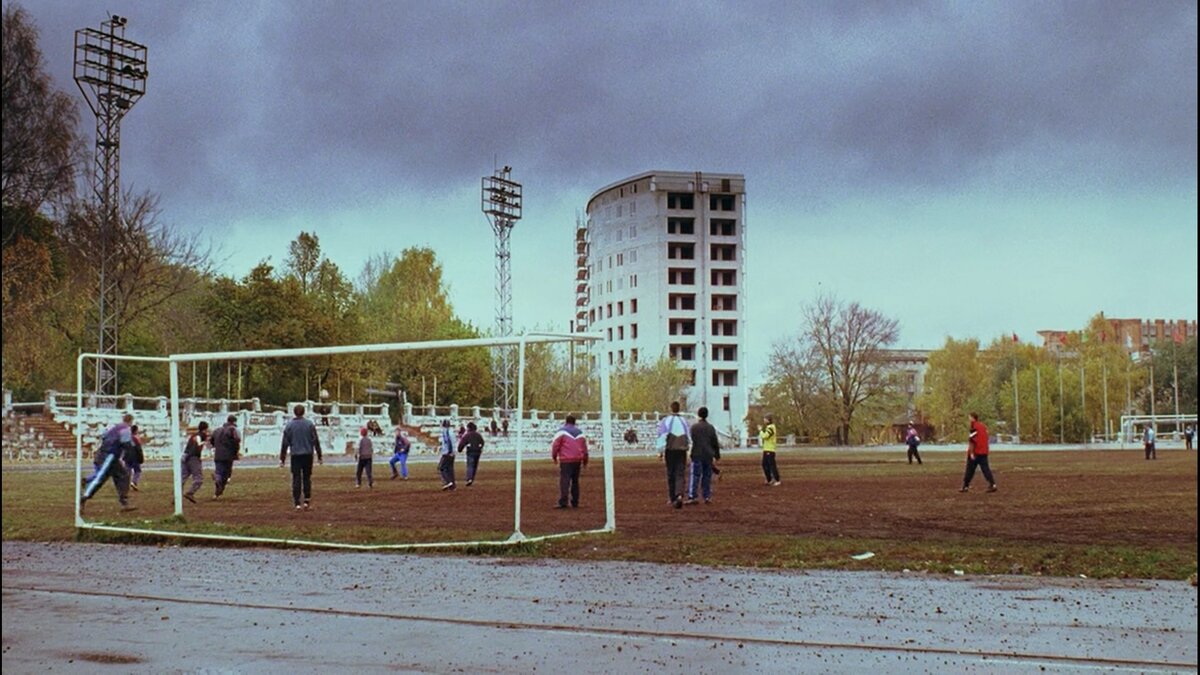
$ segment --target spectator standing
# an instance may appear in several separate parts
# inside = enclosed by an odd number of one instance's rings
[[[407,460],[411,444],[402,428],[397,427],[393,450],[393,455],[389,462],[391,470],[391,480],[395,480],[399,475],[406,481],[408,477]],[[400,464],[400,471],[398,474],[396,467],[397,462]]]
[[[467,426],[467,431],[459,440],[458,449],[461,453],[465,448],[467,465],[466,472],[466,485],[471,486],[474,481],[484,445],[484,440],[482,436],[477,430],[477,425],[471,421]]]
[[[233,463],[240,458],[241,438],[236,426],[238,416],[231,414],[227,418],[225,424],[214,432],[212,437],[214,472],[214,500],[221,497],[232,475]]]
[[[132,447],[126,451],[124,459],[130,473],[130,488],[136,491],[140,491],[139,484],[142,471],[141,467],[144,462],[144,453],[138,425],[131,425]]]
[[[560,467],[560,495],[556,508],[565,509],[570,504],[571,508],[577,508],[580,500],[580,476],[582,467],[588,463],[588,453],[587,440],[583,432],[575,424],[576,420],[573,415],[568,415],[563,426],[556,433],[551,444],[551,458]]]
[[[660,460],[665,458],[669,503],[678,509],[682,507],[684,499],[683,494],[686,487],[685,476],[689,443],[689,426],[679,414],[680,406],[676,400],[670,404],[671,414],[661,419],[659,423],[656,444]]]
[[[994,492],[998,489],[989,465],[989,443],[987,427],[979,421],[977,413],[973,412],[970,415],[970,427],[967,453],[967,462],[961,492],[967,492],[975,474],[977,466],[989,484],[988,492]]]
[[[502,431],[502,435],[506,437],[508,436],[509,425],[507,417],[502,419],[502,426],[501,424]]]
[[[367,427],[360,428],[360,438],[357,443],[355,452],[356,464],[356,488],[361,488],[362,476],[365,468],[369,489],[373,489],[373,443],[369,436],[370,429]]]
[[[697,412],[699,420],[690,427],[691,449],[691,478],[689,485],[688,504],[697,504],[697,485],[699,485],[705,504],[712,503],[712,483],[714,462],[720,459],[720,446],[716,430],[707,420],[709,412],[707,407],[701,407]]]
[[[910,425],[907,430],[906,439],[908,463],[911,464],[915,458],[918,464],[922,464],[918,449],[921,440],[916,431],[914,426]]]
[[[111,476],[123,512],[136,509],[128,503],[129,481],[129,474],[123,460],[124,455],[132,446],[132,436],[131,425],[134,419],[132,414],[125,414],[120,422],[107,429],[103,435],[100,448],[97,452],[98,456],[99,466],[92,478],[84,488],[80,502],[80,510],[95,494]]]
[[[1193,450],[1193,442],[1195,434],[1195,428],[1191,425],[1187,425],[1184,432],[1185,442],[1185,449],[1189,450]]]
[[[450,421],[446,419],[442,423],[440,442],[440,455],[438,469],[443,483],[442,490],[452,491],[456,489],[454,474],[455,446],[451,433]]]
[[[1146,460],[1155,459],[1156,461],[1156,432],[1153,426],[1148,424],[1144,431],[1143,437]]]
[[[777,444],[777,430],[772,415],[766,415],[764,425],[760,431],[760,441],[762,448],[762,467],[766,480],[766,485],[777,486],[781,484],[780,476],[777,466],[776,454]]]
[[[191,487],[184,492],[183,497],[192,503],[196,503],[194,496],[197,490],[201,487],[203,479],[202,472],[202,462],[201,455],[203,447],[208,443],[209,437],[208,430],[210,425],[205,420],[198,423],[197,432],[189,437],[182,460],[182,482],[185,486],[190,477],[192,481]]]
[[[499,430],[496,420],[493,417],[490,421],[490,428],[489,426],[490,435],[494,437],[498,434]]]
[[[297,510],[311,508],[311,481],[314,453],[318,464],[323,463],[320,443],[315,426],[312,421],[304,417],[305,409],[303,405],[296,405],[293,411],[295,416],[285,427],[281,444],[280,459],[281,468],[290,451],[291,457],[292,489],[293,501]],[[303,502],[300,501],[303,493]]]

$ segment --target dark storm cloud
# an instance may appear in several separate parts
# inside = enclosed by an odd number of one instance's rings
[[[1080,184],[1194,184],[1196,177],[1196,5],[1184,2],[816,3],[307,3],[262,5],[160,3],[131,6],[129,36],[151,45],[150,93],[131,115],[126,154],[141,184],[216,217],[242,211],[353,207],[409,190],[448,191],[479,180],[494,155],[547,188],[591,188],[651,168],[742,171],[773,187],[788,185],[800,192],[847,194],[896,186],[938,191],[1003,170],[1019,185],[1023,170],[1035,181],[1049,174],[1082,176]],[[30,6],[42,29],[68,30],[99,22],[91,3]]]

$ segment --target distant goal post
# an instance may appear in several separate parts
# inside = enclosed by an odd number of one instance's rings
[[[174,488],[174,515],[183,515],[182,469],[179,456],[185,440],[181,420],[179,364],[227,360],[274,359],[357,354],[374,354],[410,351],[508,347],[516,347],[518,351],[517,387],[514,517],[512,535],[502,540],[388,544],[357,544],[223,534],[209,534],[115,526],[84,521],[80,505],[80,480],[83,463],[82,435],[77,424],[76,445],[76,483],[75,520],[77,528],[139,533],[186,538],[297,545],[365,550],[498,546],[592,533],[611,532],[616,530],[612,430],[612,414],[609,364],[603,359],[597,360],[601,405],[601,426],[605,506],[605,523],[602,528],[526,537],[521,530],[522,486],[525,427],[525,393],[526,347],[531,344],[594,342],[604,339],[600,333],[559,333],[538,331],[516,336],[320,347],[177,354],[164,357],[136,356],[103,356],[123,360],[165,363],[169,368],[170,398],[169,402],[171,463]],[[98,354],[86,353],[77,357],[77,410],[83,410],[83,365],[88,358],[99,358]]]

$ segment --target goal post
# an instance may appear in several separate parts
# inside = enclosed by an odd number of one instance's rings
[[[604,480],[605,522],[602,528],[525,537],[521,527],[523,459],[526,434],[525,405],[526,348],[529,344],[584,342],[592,343],[603,339],[599,333],[562,333],[537,331],[515,336],[336,346],[178,354],[162,357],[117,357],[121,359],[161,362],[168,364],[170,388],[170,438],[168,443],[173,485],[173,511],[175,516],[183,515],[183,495],[182,472],[179,456],[184,440],[180,403],[179,366],[183,364],[221,360],[259,360],[359,354],[378,354],[408,351],[483,348],[514,348],[518,350],[515,465],[514,516],[512,534],[506,539],[479,541],[367,544],[312,541],[295,539],[190,532],[123,527],[85,521],[80,510],[78,479],[76,491],[76,526],[82,528],[161,535],[186,538],[371,550],[452,547],[497,546],[591,533],[612,532],[616,528],[611,407],[610,370],[606,359],[597,359],[596,374],[600,380],[601,408],[601,441]],[[83,354],[78,363],[77,403],[81,411],[83,400],[82,384],[83,360],[93,354]],[[77,474],[82,471],[82,437],[77,435]]]

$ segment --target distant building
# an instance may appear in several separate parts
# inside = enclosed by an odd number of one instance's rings
[[[603,333],[607,339],[592,355],[617,367],[669,357],[690,374],[689,407],[708,406],[713,424],[744,439],[744,423],[748,402],[744,347],[744,306],[745,178],[740,174],[650,171],[611,184],[594,193],[586,206],[586,223],[577,224],[575,243],[576,263],[576,329]]]
[[[1109,324],[1115,337],[1115,341],[1125,347],[1128,352],[1146,351],[1155,343],[1173,340],[1181,342],[1196,336],[1197,321],[1154,319],[1150,320],[1136,319],[1117,319],[1103,318]],[[1043,338],[1043,348],[1056,353],[1062,351],[1067,344],[1069,335],[1079,331],[1041,330],[1037,333]]]

